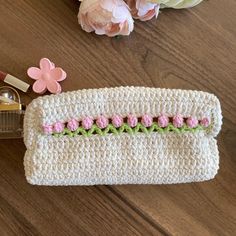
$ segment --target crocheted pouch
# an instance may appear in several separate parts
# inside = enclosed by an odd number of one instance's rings
[[[135,87],[120,87],[118,88],[90,89],[40,97],[34,100],[27,108],[24,121],[24,141],[27,148],[24,160],[25,172],[28,182],[32,184],[45,185],[85,185],[108,184],[162,184],[181,183],[208,180],[214,178],[219,167],[219,157],[217,145],[215,138],[220,130],[222,117],[219,100],[213,95],[204,92]]]

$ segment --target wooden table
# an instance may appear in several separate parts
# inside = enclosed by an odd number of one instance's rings
[[[68,73],[68,79],[61,83],[64,91],[86,88],[91,88],[133,85],[202,90],[214,93],[221,99],[224,118],[223,128],[218,138],[221,159],[219,173],[214,180],[201,183],[155,186],[142,185],[78,187],[43,187],[29,185],[24,178],[23,159],[25,148],[22,140],[1,140],[0,145],[0,235],[146,235],[236,235],[236,104],[236,4],[234,0],[223,1],[217,0],[205,1],[194,9],[184,10],[163,10],[157,20],[135,23],[135,30],[130,37],[115,38],[101,37],[83,32],[77,22],[78,2],[71,0],[30,0],[2,1],[0,5],[0,66],[1,70],[10,72],[29,83],[34,83],[26,74],[27,67],[38,64],[40,58],[47,57],[60,66]],[[31,91],[26,94],[21,93],[25,103],[29,103],[37,95]]]

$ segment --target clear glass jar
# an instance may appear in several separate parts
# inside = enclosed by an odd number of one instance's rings
[[[18,92],[13,88],[8,86],[2,86],[4,87],[0,87],[0,139],[17,138],[21,138],[23,135],[23,126],[24,108],[21,103],[20,97]]]

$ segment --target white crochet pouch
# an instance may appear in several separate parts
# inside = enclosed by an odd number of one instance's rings
[[[27,150],[24,159],[25,172],[27,180],[30,184],[45,185],[86,185],[109,184],[163,184],[180,183],[209,180],[215,177],[219,167],[219,154],[215,138],[221,127],[222,115],[219,101],[214,95],[204,92],[136,87],[120,87],[116,88],[92,89],[64,93],[57,95],[44,96],[33,100],[26,110],[24,122],[24,140]]]

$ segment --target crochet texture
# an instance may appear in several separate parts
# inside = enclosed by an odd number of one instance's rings
[[[135,87],[120,87],[116,88],[93,89],[70,92],[37,98],[27,108],[24,121],[24,141],[27,148],[24,160],[25,172],[28,182],[32,184],[47,185],[84,185],[107,184],[150,184],[179,183],[201,181],[212,179],[216,174],[219,167],[219,157],[217,145],[215,138],[220,130],[222,117],[219,100],[213,95],[206,92],[163,89]],[[192,116],[199,120],[209,116],[211,124],[210,128],[197,130],[193,132],[188,131],[178,132],[139,132],[133,133],[123,132],[118,135],[111,133],[104,135],[95,134],[90,136],[78,135],[73,136],[63,135],[59,137],[43,134],[42,129],[42,124],[53,124],[59,121],[66,122],[74,118],[79,120],[87,116],[95,118],[101,115],[111,117],[115,114],[125,117],[130,114],[140,117],[147,113],[154,117],[158,117],[162,114],[172,117],[177,114],[181,114],[185,117]]]

